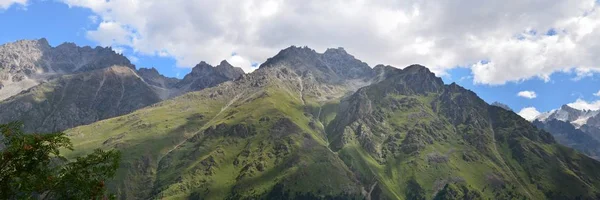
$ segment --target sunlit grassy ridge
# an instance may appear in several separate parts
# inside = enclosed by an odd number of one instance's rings
[[[124,161],[119,171],[118,178],[112,187],[124,197],[131,198],[186,198],[190,196],[213,199],[252,197],[264,197],[278,183],[286,186],[282,193],[328,195],[332,196],[351,194],[358,196],[360,191],[357,181],[339,158],[327,148],[327,139],[320,121],[313,114],[304,111],[320,104],[309,99],[303,100],[302,94],[295,91],[295,84],[286,83],[279,80],[272,80],[260,87],[247,87],[230,91],[238,85],[230,83],[160,103],[125,116],[101,121],[91,125],[79,127],[67,131],[78,150],[70,155],[77,155],[95,148],[117,148],[124,152],[123,157]],[[335,111],[329,109],[323,113],[325,117]]]

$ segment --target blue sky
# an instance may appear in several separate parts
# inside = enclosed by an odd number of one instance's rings
[[[441,77],[447,83],[456,82],[460,85],[473,91],[489,103],[498,101],[506,104],[517,112],[526,107],[534,107],[542,113],[579,99],[591,103],[600,99],[593,94],[600,90],[597,72],[580,77],[567,67],[585,65],[593,68],[599,66],[594,57],[578,57],[598,46],[597,31],[586,31],[580,27],[599,27],[596,5],[572,6],[568,4],[542,9],[547,4],[531,5],[522,5],[515,1],[507,1],[505,6],[498,9],[498,16],[523,16],[511,11],[518,10],[528,13],[531,18],[521,21],[491,16],[480,19],[475,12],[456,17],[453,13],[442,12],[437,15],[419,15],[428,12],[429,7],[437,9],[452,5],[400,5],[397,9],[402,15],[386,12],[389,6],[380,6],[376,3],[358,6],[341,4],[335,11],[350,10],[354,13],[385,13],[380,16],[354,18],[344,13],[329,15],[325,12],[318,12],[321,6],[293,9],[296,4],[256,3],[249,12],[239,11],[238,15],[230,15],[237,8],[235,3],[218,3],[226,1],[206,1],[188,13],[186,1],[175,0],[168,4],[163,1],[148,1],[148,7],[130,6],[131,2],[121,0],[92,4],[88,1],[66,0],[31,0],[25,5],[14,4],[3,11],[0,7],[0,25],[3,29],[0,39],[0,43],[12,42],[20,39],[36,39],[44,37],[54,46],[67,42],[91,46],[110,44],[129,58],[138,67],[156,67],[163,75],[182,78],[194,64],[204,60],[214,65],[224,58],[248,71],[281,49],[291,45],[308,46],[321,51],[328,47],[343,46],[350,53],[372,65],[380,63],[402,66],[419,62],[437,71],[444,71],[448,74]],[[482,59],[491,57],[491,62],[483,62],[479,65],[456,67]],[[526,98],[516,95],[522,91],[534,91],[536,98]],[[458,24],[469,24],[470,27],[454,26],[445,28],[446,18]],[[427,19],[440,24],[418,22],[425,16],[439,16],[439,19]],[[565,16],[544,15],[549,9],[557,9]],[[551,74],[548,81],[538,78],[544,74]],[[568,22],[570,18],[578,19],[577,23],[564,25]],[[480,46],[469,49],[463,47],[472,43]],[[462,41],[454,43],[447,42],[446,37]],[[226,9],[212,9],[224,5],[233,7]],[[494,27],[493,31],[473,31]],[[581,7],[592,6],[581,14]],[[310,15],[298,13],[309,9]],[[404,40],[398,40],[396,35],[403,35]],[[298,18],[311,23],[299,23]],[[154,20],[143,21],[135,20],[141,18]],[[532,6],[538,9],[523,10]],[[364,28],[365,23],[374,27]],[[489,38],[484,41],[476,38]],[[371,12],[378,9],[383,12]],[[428,30],[425,34],[419,30]],[[323,17],[331,20],[322,21]],[[136,43],[130,38],[137,38]]]

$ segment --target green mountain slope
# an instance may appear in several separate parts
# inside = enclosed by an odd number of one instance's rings
[[[321,54],[307,48],[290,47],[270,59],[257,70],[236,80],[197,92],[189,93],[122,116],[67,130],[78,151],[68,152],[72,156],[88,152],[95,148],[118,149],[123,152],[123,161],[115,181],[108,185],[123,199],[404,199],[552,199],[597,198],[600,185],[600,163],[567,148],[557,145],[551,135],[538,129],[514,113],[487,104],[473,93],[455,84],[445,85],[425,67],[414,65],[401,70],[383,66],[371,69],[341,49],[333,49]]]

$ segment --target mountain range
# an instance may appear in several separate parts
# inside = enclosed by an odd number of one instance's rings
[[[153,104],[191,91],[195,91],[214,86],[220,83],[238,78],[245,73],[240,69],[232,66],[224,60],[220,65],[213,67],[203,62],[194,67],[191,73],[187,75],[181,80],[160,75],[156,69],[136,68],[128,59],[109,48],[95,47],[78,47],[71,43],[65,43],[52,48],[44,38],[39,40],[22,40],[0,46],[0,115],[0,124],[18,120],[24,122],[24,130],[28,132],[47,132],[60,131],[80,125],[122,115]]]
[[[72,53],[67,60],[46,58],[65,54],[63,48],[47,46],[45,40],[13,42],[2,47],[2,80],[9,97],[0,101],[0,122],[23,120],[27,131],[34,132],[62,130],[72,139],[75,151],[63,151],[68,158],[86,154],[97,148],[121,150],[122,161],[114,180],[106,184],[121,199],[596,199],[600,198],[600,163],[576,150],[558,144],[559,139],[498,104],[490,106],[473,92],[454,83],[446,84],[426,67],[415,64],[401,69],[384,65],[371,67],[340,48],[333,48],[321,53],[307,47],[288,47],[266,61],[254,72],[246,74],[224,61],[215,67],[202,62],[181,80],[162,76],[154,69],[136,69],[127,59],[108,48],[73,47],[72,51],[92,51],[96,53]],[[561,114],[555,114],[556,118],[576,121],[590,113],[566,118]],[[589,124],[598,120],[591,116],[577,130],[587,130]],[[86,55],[109,55],[95,60]],[[41,55],[20,52],[42,52]]]
[[[600,111],[588,110],[581,110],[573,108],[568,105],[564,105],[557,109],[544,113],[543,113],[536,117],[532,123],[539,128],[551,133],[556,139],[560,143],[564,145],[578,150],[595,159],[600,159]]]

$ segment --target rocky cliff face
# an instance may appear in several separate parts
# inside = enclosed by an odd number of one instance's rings
[[[100,69],[89,72],[63,76],[29,89],[25,92],[7,99],[0,104],[0,110],[4,111],[0,115],[0,122],[21,121],[25,124],[25,132],[46,132],[63,130],[79,125],[91,123],[100,120],[121,115],[158,102],[162,99],[153,92],[152,88],[137,75],[132,68],[121,66],[115,66],[107,68]]]
[[[115,53],[112,49],[99,47],[95,48],[87,47],[79,47],[72,43],[65,43],[55,47],[51,47],[45,38],[38,40],[23,40],[12,43],[8,43],[0,46],[0,101],[43,82],[58,76],[99,69],[117,65],[128,67],[133,69],[135,67],[123,56]]]
[[[424,66],[413,65],[401,70],[381,65],[373,69],[339,49],[320,53],[308,48],[291,47],[282,51],[254,72],[217,86],[186,94],[122,116],[67,130],[78,150],[74,155],[100,148],[121,150],[125,164],[120,167],[118,179],[109,184],[123,199],[144,199],[176,197],[196,199],[497,199],[594,199],[600,195],[600,163],[571,149],[558,145],[553,137],[512,112],[487,104],[474,93],[455,84],[446,85]],[[197,72],[211,68],[198,66]],[[188,81],[187,86],[198,81]]]

